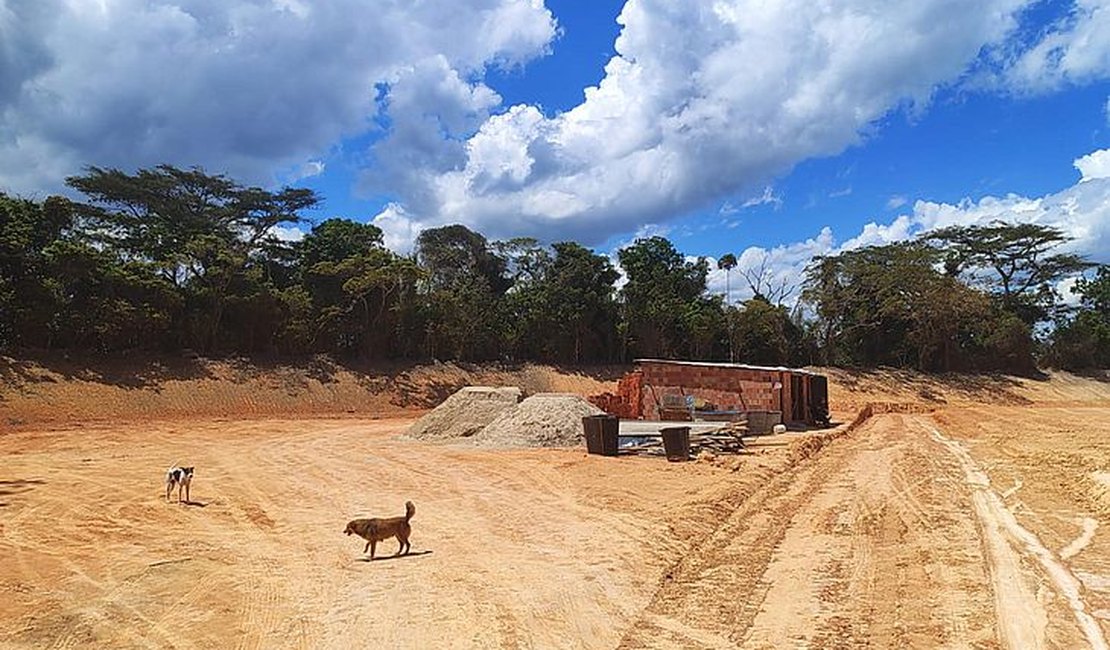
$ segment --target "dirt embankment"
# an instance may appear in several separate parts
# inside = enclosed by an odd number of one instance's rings
[[[983,404],[997,406],[1064,406],[1078,404],[1110,404],[1110,374],[1082,376],[1060,371],[1048,371],[1039,377],[1019,377],[1007,375],[931,374],[888,368],[865,370],[834,368],[811,368],[829,378],[829,403],[836,414],[852,416],[870,403],[875,413],[896,412],[923,412],[949,407]]]
[[[470,385],[517,386],[527,395],[548,392],[562,392],[586,395],[612,389],[624,368],[565,368],[533,364],[509,365],[482,365],[447,363],[362,366],[343,365],[323,356],[278,363],[245,360],[165,359],[104,359],[80,362],[61,359],[23,360],[0,356],[0,429],[51,424],[163,420],[221,417],[245,418],[338,416],[381,417],[404,415],[434,407],[460,388]]]

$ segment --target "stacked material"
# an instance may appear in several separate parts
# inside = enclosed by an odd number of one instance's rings
[[[445,440],[473,436],[504,413],[515,408],[521,400],[521,389],[513,387],[501,388],[475,386],[462,388],[438,406],[415,422],[408,431],[409,436],[425,440]]]

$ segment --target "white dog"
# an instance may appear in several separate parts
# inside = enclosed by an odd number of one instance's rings
[[[191,481],[194,475],[194,467],[181,467],[174,465],[167,471],[165,479],[166,485],[166,492],[165,497],[168,502],[172,491],[175,486],[178,488],[178,503],[182,502],[182,490],[184,490],[184,500],[186,503],[190,502],[190,491]]]

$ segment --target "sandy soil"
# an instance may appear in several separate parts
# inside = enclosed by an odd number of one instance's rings
[[[0,644],[10,647],[77,647],[92,644],[117,647],[610,647],[652,595],[659,575],[705,530],[696,513],[728,486],[755,479],[704,463],[670,464],[655,458],[600,459],[576,450],[487,451],[398,439],[408,421],[281,421],[169,423],[10,433],[0,439],[4,454],[0,493]],[[340,533],[349,517],[401,515],[406,498],[417,503],[411,557],[362,562],[363,543]],[[175,460],[198,466],[190,506],[164,503],[160,471]],[[780,466],[783,455],[761,454],[744,459],[752,471]],[[379,545],[379,554],[395,551],[391,541]]]
[[[1110,628],[1110,383],[1060,374],[1042,382],[1004,378],[959,380],[860,374],[834,378],[834,409],[841,415],[873,403],[851,426],[820,436],[794,434],[753,440],[752,453],[720,463],[669,464],[657,458],[596,458],[577,450],[488,450],[403,439],[408,419],[212,419],[21,427],[0,435],[0,647],[495,647],[764,648],[801,647],[1104,648]],[[416,502],[412,556],[365,563],[360,541],[340,534],[347,518],[401,514],[405,499]],[[191,507],[162,501],[161,472],[174,460],[198,466]]]

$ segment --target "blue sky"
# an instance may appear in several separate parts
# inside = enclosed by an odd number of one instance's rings
[[[34,197],[65,190],[61,180],[91,164],[134,169],[161,163],[196,165],[255,184],[311,186],[325,199],[313,218],[347,217],[379,224],[390,246],[405,252],[420,229],[461,222],[494,238],[527,235],[546,241],[574,238],[609,254],[641,234],[666,234],[688,255],[740,254],[742,270],[763,268],[771,282],[793,282],[811,256],[902,239],[933,227],[998,219],[1032,220],[1059,227],[1075,238],[1071,248],[1105,263],[1110,253],[1110,0],[938,0],[810,2],[806,0],[426,0],[336,0],[325,4],[302,0],[44,0],[35,4],[0,0],[0,190]]]

